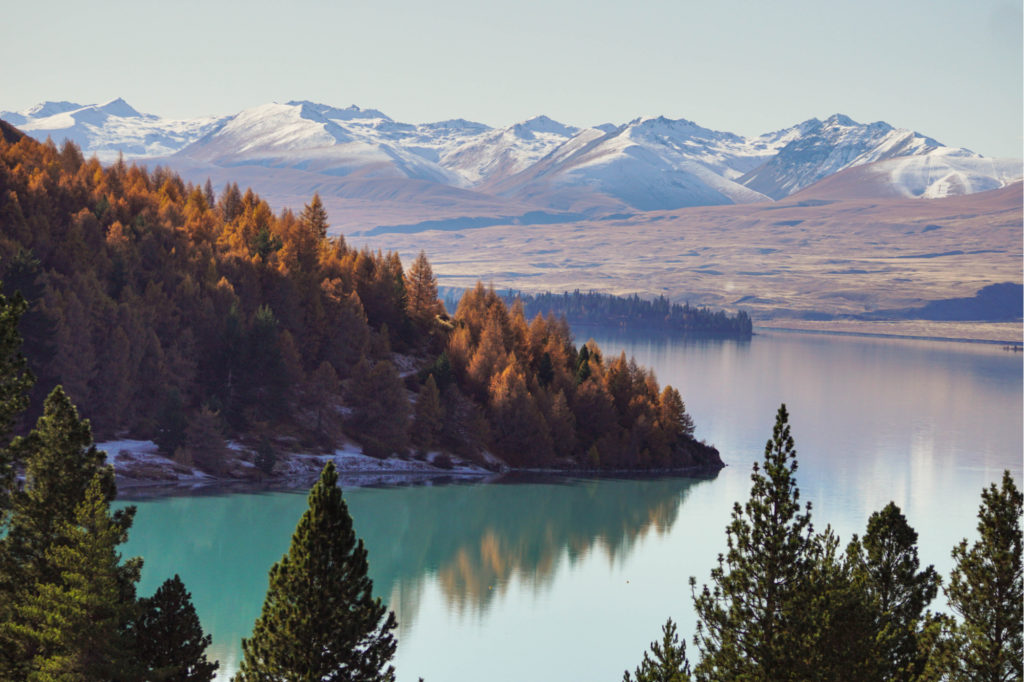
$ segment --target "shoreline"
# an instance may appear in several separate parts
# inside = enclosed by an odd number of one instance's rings
[[[233,460],[230,468],[219,476],[186,467],[159,455],[155,443],[128,440],[96,443],[98,448],[108,453],[108,462],[114,466],[119,500],[127,501],[169,497],[293,491],[306,491],[315,481],[324,465],[333,460],[338,470],[339,482],[343,487],[373,487],[437,485],[464,483],[518,483],[571,478],[637,478],[673,476],[713,479],[726,466],[693,466],[676,468],[639,470],[621,469],[608,470],[555,468],[547,469],[514,469],[506,467],[494,470],[460,459],[449,468],[436,466],[430,461],[393,457],[378,459],[350,450],[341,450],[326,454],[286,454],[280,462],[281,470],[270,475],[257,473],[253,465],[240,457]]]
[[[1024,341],[1024,325],[1020,322],[978,323],[938,322],[909,320],[885,322],[847,321],[816,321],[789,319],[780,319],[755,323],[754,336],[760,331],[791,333],[808,333],[826,335],[964,343],[1011,346],[1020,346]]]

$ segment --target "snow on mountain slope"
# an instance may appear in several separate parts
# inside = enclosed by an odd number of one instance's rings
[[[488,179],[499,179],[522,171],[571,139],[580,129],[559,123],[545,116],[538,116],[499,130],[489,129],[441,152],[439,161],[442,165],[461,174],[469,183],[476,184]]]
[[[846,169],[826,177],[794,195],[802,199],[845,199],[883,197],[923,198],[932,199],[971,194],[1002,188],[1021,180],[1024,173],[1021,159],[993,159],[981,157],[962,149],[941,148],[927,154],[889,159]]]
[[[771,153],[770,144],[752,145],[739,136],[706,129],[684,119],[674,120],[659,117],[636,120],[625,126],[608,131],[595,129],[582,131],[546,157],[521,172],[492,184],[493,191],[510,196],[536,196],[570,187],[585,188],[594,193],[608,195],[635,209],[645,210],[764,201],[768,198],[735,182],[731,178],[740,176],[744,169],[753,167]]]
[[[229,119],[219,128],[179,152],[179,156],[220,166],[257,165],[271,167],[287,167],[336,176],[359,174],[366,177],[405,177],[456,186],[465,184],[460,176],[439,166],[436,161],[404,144],[411,138],[416,138],[414,127],[395,122],[377,110],[364,110],[354,107],[339,109],[309,102],[293,102],[286,104],[268,104],[246,110]]]
[[[925,155],[901,157],[873,164],[867,167],[883,176],[888,184],[896,188],[903,196],[912,197],[936,198],[977,193],[1003,187],[1020,180],[1024,174],[1021,159],[993,159],[981,157],[962,149],[942,148]]]
[[[214,117],[174,120],[141,113],[119,98],[100,105],[84,105],[68,102],[45,102],[19,112],[0,112],[0,117],[10,121],[28,134],[41,140],[49,137],[59,144],[66,139],[74,141],[88,155],[95,154],[104,162],[115,161],[122,152],[126,158],[143,158],[164,156],[175,152],[216,126],[221,119]]]
[[[780,199],[813,184],[824,177],[848,168],[886,159],[927,154],[943,147],[940,143],[910,130],[896,129],[884,122],[860,124],[841,114],[836,114],[823,121],[812,119],[798,126],[800,132],[783,137],[789,141],[763,164],[737,179],[740,183],[775,199]]]

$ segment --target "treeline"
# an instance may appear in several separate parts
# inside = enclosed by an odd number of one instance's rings
[[[708,585],[698,586],[695,578],[689,579],[698,624],[693,639],[700,657],[691,670],[685,647],[671,618],[634,673],[636,682],[747,680],[821,680],[927,682],[971,680],[1000,681],[1021,680],[1024,669],[1024,589],[1022,585],[1022,495],[1007,470],[1000,482],[982,490],[977,541],[970,545],[966,539],[951,550],[955,565],[946,586],[932,566],[920,567],[916,533],[894,502],[870,516],[863,538],[855,536],[844,549],[830,527],[817,532],[811,523],[811,503],[802,504],[794,475],[798,464],[785,406],[781,407],[762,462],[754,464],[750,497],[744,505],[736,503],[726,533],[727,551],[719,556]],[[941,589],[955,618],[927,610]],[[635,678],[627,671],[622,680],[630,682]]]
[[[278,446],[331,449],[346,436],[358,439],[367,453],[379,456],[440,448],[473,458],[490,449],[515,466],[579,466],[609,468],[720,466],[716,451],[692,440],[692,423],[676,390],[660,390],[650,372],[620,358],[605,362],[597,348],[575,349],[567,325],[551,317],[526,322],[522,309],[510,310],[492,291],[471,290],[453,319],[445,314],[430,265],[422,254],[406,272],[397,255],[350,248],[342,237],[327,238],[328,217],[316,195],[298,216],[288,209],[276,214],[257,196],[230,183],[217,195],[209,183],[197,187],[168,171],[118,163],[105,168],[94,158],[86,161],[74,144],[37,143],[0,121],[0,276],[6,294],[22,293],[29,305],[19,324],[30,367],[39,379],[23,427],[39,414],[47,391],[58,383],[90,419],[98,439],[127,435],[156,441],[165,455],[215,473],[229,473],[225,438],[248,440],[257,451],[257,465],[272,472]]]
[[[706,307],[695,307],[685,304],[671,303],[664,295],[653,299],[645,299],[636,294],[629,296],[618,296],[590,291],[585,293],[577,289],[572,292],[532,294],[511,290],[501,293],[509,305],[517,299],[522,301],[526,316],[554,314],[565,317],[571,325],[612,325],[630,329],[652,330],[745,338],[752,336],[752,323],[748,314],[741,310],[731,316],[724,311],[713,311]]]

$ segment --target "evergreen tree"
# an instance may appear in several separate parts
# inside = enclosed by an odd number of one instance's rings
[[[361,439],[366,454],[378,457],[386,457],[394,453],[404,453],[408,445],[408,429],[409,405],[404,386],[393,364],[385,360],[379,361],[372,366],[364,360],[355,367],[349,388],[353,404],[350,423]]]
[[[48,548],[55,542],[60,524],[71,522],[90,482],[97,476],[106,500],[111,501],[116,493],[113,470],[104,466],[105,453],[95,448],[89,421],[79,419],[77,410],[61,387],[57,386],[45,401],[43,414],[39,419],[34,430],[25,437],[17,439],[13,447],[26,462],[26,476],[24,490],[15,496],[9,534],[5,540],[5,558],[13,571],[25,573],[23,584],[31,580],[47,580],[53,578],[43,557]]]
[[[685,651],[685,641],[679,641],[676,631],[676,625],[670,617],[662,627],[663,637],[661,642],[652,642],[650,647],[653,658],[646,652],[640,665],[635,672],[635,677],[631,677],[628,670],[624,673],[623,682],[670,682],[691,682],[690,668]]]
[[[270,440],[265,435],[257,445],[254,455],[254,465],[262,472],[268,475],[272,474],[277,460],[277,452]]]
[[[917,547],[917,533],[907,522],[899,508],[891,501],[884,509],[871,515],[863,541],[853,539],[849,551],[854,556],[865,579],[865,586],[876,613],[876,628],[882,666],[880,674],[885,680],[906,681],[917,679],[924,669],[926,662],[919,652],[921,648],[919,638],[925,622],[925,610],[937,593],[940,582],[939,576],[932,566],[920,571]]]
[[[145,679],[151,682],[205,682],[213,679],[220,664],[208,661],[205,652],[211,641],[211,637],[204,634],[189,594],[179,576],[175,575],[163,583],[151,597],[139,599],[139,615],[135,627],[135,650],[144,671]]]
[[[157,416],[154,440],[158,446],[160,453],[166,457],[172,457],[177,449],[185,445],[186,432],[188,425],[181,393],[177,388],[172,387],[165,392],[162,405]]]
[[[28,369],[27,361],[21,352],[22,340],[18,330],[20,319],[27,309],[27,304],[17,292],[11,299],[0,293],[0,528],[4,527],[11,502],[9,492],[12,488],[13,473],[11,452],[7,445],[15,422],[28,405],[28,394],[34,380]]]
[[[71,521],[62,520],[57,526],[58,538],[45,549],[45,561],[53,568],[55,580],[38,580],[33,587],[20,593],[14,608],[14,619],[3,627],[6,636],[15,643],[18,658],[24,667],[15,666],[7,672],[37,680],[135,680],[133,647],[128,634],[135,607],[134,585],[138,581],[142,562],[136,558],[122,563],[116,547],[126,540],[135,508],[111,515],[104,478],[98,473],[91,480]]]
[[[256,621],[252,637],[242,641],[244,657],[236,681],[243,682],[261,680],[394,681],[394,669],[388,664],[395,652],[395,617],[372,593],[372,582],[368,576],[367,552],[354,531],[351,517],[337,485],[337,476],[333,463],[328,463],[309,495],[309,507],[298,523],[288,552],[270,571],[269,586],[261,615]]]
[[[186,427],[184,447],[175,453],[175,458],[187,466],[196,466],[211,473],[221,473],[224,469],[227,452],[227,447],[223,434],[219,413],[205,406],[190,418]]]
[[[440,394],[433,373],[427,375],[426,381],[420,391],[415,407],[414,418],[410,433],[411,441],[422,450],[427,451],[437,446],[441,431],[444,415],[440,400]]]
[[[1024,677],[1022,642],[1024,595],[1022,591],[1022,537],[1021,520],[1023,496],[1017,488],[1009,471],[1004,471],[1000,488],[993,484],[982,492],[982,501],[978,515],[979,539],[969,549],[966,538],[954,548],[952,554],[955,564],[945,591],[950,608],[962,619],[954,633],[956,653],[951,679],[996,682],[1020,680]]]
[[[802,513],[794,474],[798,465],[786,408],[783,404],[778,411],[772,437],[766,444],[763,465],[753,464],[751,496],[745,505],[735,504],[727,531],[727,550],[711,573],[713,589],[706,585],[698,593],[695,578],[690,579],[698,621],[695,641],[703,657],[694,672],[698,680],[810,680],[806,664],[806,648],[812,640],[805,621],[806,583],[813,544],[809,504]]]
[[[804,629],[805,639],[796,659],[805,679],[874,682],[892,679],[884,674],[879,658],[877,612],[866,585],[867,579],[855,554],[839,552],[839,539],[829,526],[824,532],[815,536],[810,549],[807,574],[798,583],[798,601],[806,618]]]

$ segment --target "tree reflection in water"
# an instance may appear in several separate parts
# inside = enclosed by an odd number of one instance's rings
[[[516,479],[489,484],[344,489],[357,532],[367,546],[375,593],[386,598],[399,617],[400,631],[407,631],[416,619],[425,585],[436,579],[450,610],[484,614],[494,599],[516,581],[539,593],[547,587],[563,561],[571,565],[595,552],[602,552],[610,563],[623,561],[638,541],[649,533],[664,534],[670,531],[691,488],[702,481],[692,478],[604,479]],[[139,594],[150,594],[166,577],[179,573],[190,591],[205,630],[213,636],[212,655],[222,660],[222,671],[237,661],[240,639],[249,635],[265,594],[269,568],[287,548],[295,524],[306,506],[305,494],[269,493],[167,498],[137,502],[139,509],[125,555],[141,555],[146,559]]]

